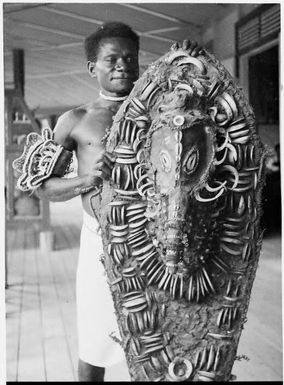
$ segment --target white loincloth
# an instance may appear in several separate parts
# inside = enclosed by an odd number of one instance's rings
[[[83,217],[83,224],[81,234],[80,248],[77,272],[76,294],[77,300],[77,320],[78,330],[79,358],[85,362],[95,366],[104,367],[108,367],[125,360],[125,356],[122,347],[109,336],[113,333],[117,338],[121,339],[118,329],[115,312],[110,290],[106,280],[106,274],[102,263],[99,258],[103,253],[101,236],[97,233],[98,223],[96,219],[84,212]]]

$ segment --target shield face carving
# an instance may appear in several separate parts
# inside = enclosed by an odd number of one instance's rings
[[[100,220],[105,254],[103,260],[114,303],[122,341],[132,381],[229,381],[241,333],[246,317],[251,289],[256,271],[261,244],[260,205],[265,149],[256,133],[253,112],[245,97],[224,67],[209,52],[195,59],[185,51],[179,49],[169,52],[152,65],[139,79],[129,97],[123,104],[114,119],[106,149],[117,156],[110,181],[105,181],[102,192]]]

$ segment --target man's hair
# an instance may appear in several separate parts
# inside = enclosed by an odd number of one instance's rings
[[[137,52],[139,49],[139,36],[127,25],[123,23],[119,22],[108,22],[100,26],[95,32],[88,36],[85,40],[85,50],[86,56],[88,61],[95,61],[97,58],[98,51],[100,47],[101,40],[106,38],[117,37],[127,38],[133,41],[137,48]]]

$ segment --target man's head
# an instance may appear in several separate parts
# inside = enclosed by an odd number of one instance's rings
[[[127,95],[132,89],[134,81],[136,81],[139,75],[138,57],[139,45],[139,36],[128,26],[122,23],[111,22],[103,25],[95,32],[85,39],[85,50],[88,62],[88,70],[92,77],[97,77],[98,82],[103,92],[107,95],[112,95],[116,96]]]

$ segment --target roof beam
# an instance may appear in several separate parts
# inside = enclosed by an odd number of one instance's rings
[[[58,49],[62,49],[82,46],[82,41],[78,42],[70,43],[66,43],[57,45],[46,46],[40,47],[36,47],[29,49],[25,49],[25,51],[30,52],[43,52]],[[155,52],[140,49],[139,52],[140,54],[145,55],[150,54],[156,56],[154,57],[159,57],[160,55]],[[4,54],[4,56],[9,56],[13,53],[10,51],[5,51]]]
[[[168,32],[175,31],[180,29],[180,27],[170,27],[166,28],[158,29],[150,31],[143,33],[143,35],[153,34],[158,33],[163,33]]]
[[[64,31],[35,24],[26,22],[22,22],[18,20],[10,19],[13,22],[19,25],[21,25],[25,27],[41,31],[52,33],[60,35],[79,39],[83,39],[85,36],[78,34],[73,33]]]
[[[79,20],[87,22],[94,24],[99,25],[103,24],[103,21],[101,20],[96,19],[84,16],[79,15],[68,11],[52,8],[52,7],[48,5],[48,6],[44,8],[44,11],[47,11],[56,14],[73,18]]]
[[[48,5],[44,8],[44,10],[52,13],[77,19],[78,20],[84,21],[98,25],[102,25],[104,22],[101,20],[79,15],[68,11],[56,9],[51,7],[52,6]],[[146,32],[142,32],[136,31],[140,36],[149,36],[158,39],[162,39],[165,41],[169,41],[169,39],[165,40],[166,39],[158,36],[152,36],[153,34],[160,33],[168,32],[180,29],[180,27],[170,27],[168,28],[159,29],[155,30]]]
[[[174,40],[165,37],[153,35],[156,33],[162,33],[166,32],[175,31],[181,29],[178,27],[172,27],[170,28],[166,28],[154,30],[146,32],[138,32],[139,36],[149,37],[150,38],[154,38],[158,40],[167,42],[172,43],[173,41]]]
[[[25,51],[28,52],[44,52],[57,49],[62,49],[82,46],[83,42],[83,39],[82,41],[71,43],[66,43],[57,45],[45,46],[40,47],[36,47],[29,49],[26,48]],[[151,52],[153,51],[139,49],[139,53],[145,56],[146,55],[151,54],[149,55],[154,55],[155,57],[159,57],[160,55],[155,52]],[[5,50],[7,51],[4,52],[4,56],[11,56],[13,52]]]
[[[58,49],[62,49],[75,47],[82,46],[82,41],[78,41],[80,42],[65,43],[56,45],[48,45],[40,46],[32,48],[29,49],[25,48],[25,51],[32,52],[37,52],[53,50]],[[7,56],[11,55],[11,51],[6,51],[5,50],[4,55]]]
[[[152,38],[156,40],[162,41],[170,43],[173,43],[173,40],[165,37],[153,35],[147,32],[143,33],[138,33],[138,35],[143,37]]]
[[[3,15],[5,15],[18,12],[24,11],[28,9],[36,8],[44,6],[45,4],[26,5],[23,6],[18,8],[17,6],[20,4],[18,4],[17,3],[13,5],[12,8],[5,10],[5,6],[4,4],[3,11]],[[9,6],[10,8],[12,4],[10,2]]]
[[[41,79],[50,78],[54,78],[62,76],[66,76],[80,74],[86,74],[86,70],[82,70],[65,71],[53,73],[40,74],[32,75],[26,75],[26,79]]]
[[[131,9],[149,14],[163,19],[181,24],[193,26],[195,28],[201,28],[201,25],[194,23],[190,22],[186,22],[183,20],[170,16],[167,15],[163,13],[147,9],[142,7],[127,3],[120,3],[121,6],[126,7]]]
[[[12,20],[14,22],[25,27],[31,28],[34,29],[41,31],[57,34],[63,36],[71,37],[83,40],[86,37],[83,35],[81,35],[56,29],[51,28],[35,24],[24,22]],[[162,41],[168,42],[172,42],[172,40],[164,37],[152,35],[153,31],[152,30],[150,35],[148,32],[140,32],[136,31],[139,36],[143,36],[157,40]],[[79,45],[82,42],[78,42]],[[152,53],[149,51],[144,51],[147,52]],[[40,50],[44,50],[45,49],[41,49]],[[39,49],[38,47],[37,50],[39,50]]]
[[[103,25],[104,21],[96,19],[89,17],[79,15],[72,12],[57,9],[50,7],[52,6],[47,6],[42,9],[46,11],[56,14],[73,18],[77,20],[79,20],[87,22],[98,25]],[[170,31],[174,29],[179,29],[179,27],[172,27],[172,29],[168,28],[164,29],[155,30],[147,32],[136,31],[139,36],[144,36],[161,41],[172,42],[172,40],[164,37],[154,35],[155,33],[159,33],[166,32],[166,29]],[[53,30],[56,32],[59,30]],[[119,4],[122,5],[124,4]],[[44,27],[47,28],[49,27]]]

